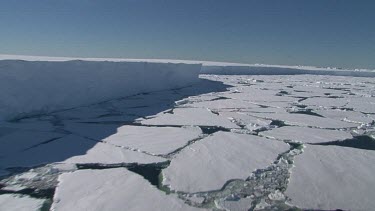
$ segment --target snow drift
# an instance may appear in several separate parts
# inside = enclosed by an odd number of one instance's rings
[[[352,70],[333,68],[324,68],[304,66],[292,66],[270,65],[243,65],[221,64],[207,64],[202,67],[201,73],[204,74],[232,75],[295,75],[302,74],[321,75],[344,76],[367,77],[375,77],[375,71],[363,69],[359,70]]]
[[[0,60],[0,120],[7,120],[32,114],[36,114],[85,105],[139,93],[182,87],[196,82],[201,68],[201,64],[164,63],[132,61],[100,61],[78,60],[52,61]]]

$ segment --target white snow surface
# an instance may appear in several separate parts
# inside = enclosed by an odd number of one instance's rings
[[[231,179],[246,179],[255,169],[264,168],[271,164],[277,157],[281,153],[289,149],[288,145],[282,142],[270,140],[252,135],[247,135],[224,132],[218,132],[200,141],[195,143],[181,151],[171,162],[170,166],[163,171],[163,184],[169,186],[173,190],[188,192],[196,192],[213,190],[217,190],[223,187],[226,182]]]
[[[281,120],[285,122],[285,123],[289,125],[302,126],[309,127],[326,128],[335,129],[346,128],[355,127],[358,125],[356,124],[342,121],[333,119],[319,117],[315,116],[300,114],[293,114],[287,113],[277,114],[271,113],[267,114],[261,113],[258,113],[253,115],[259,117],[263,118],[277,120]]]
[[[9,211],[39,211],[42,206],[45,200],[41,199],[31,198],[32,197],[16,194],[2,194],[4,195],[0,195],[0,210]]]
[[[155,118],[147,119],[140,122],[144,125],[176,125],[187,126],[191,125],[204,126],[217,126],[227,128],[238,128],[238,126],[230,121],[230,120],[224,117],[219,116],[210,112],[210,110],[203,108],[177,108],[173,110],[174,114],[166,113],[162,113],[158,114]]]
[[[201,68],[201,64],[171,63],[165,63],[149,61],[96,60],[84,59],[50,60],[41,58],[37,61],[15,60],[19,57],[7,57],[1,56],[0,61],[0,101],[0,120],[9,119],[32,114],[44,113],[57,110],[70,108],[127,96],[139,93],[176,88],[189,85],[198,81],[198,75]]]
[[[90,149],[83,155],[74,156],[64,161],[64,163],[92,164],[113,164],[134,163],[147,164],[164,162],[167,161],[163,158],[158,157],[149,155],[142,153],[121,148],[121,147],[114,146],[109,144],[101,143],[100,142]]]
[[[349,132],[336,130],[332,130],[312,128],[285,126],[287,127],[283,127],[274,129],[267,131],[261,132],[260,134],[267,137],[287,141],[291,141],[305,143],[320,143],[336,141],[340,141],[353,138]]]
[[[356,149],[347,147],[329,146],[315,146],[309,145],[305,148],[303,153],[295,158],[295,166],[292,171],[290,182],[286,191],[286,195],[291,198],[291,203],[305,209],[315,209],[332,210],[339,209],[357,211],[373,210],[375,206],[375,201],[373,197],[375,194],[375,179],[374,175],[375,169],[375,151]]]
[[[93,211],[112,210],[126,210],[130,211],[147,210],[202,210],[186,205],[183,201],[172,195],[167,195],[154,187],[142,177],[123,168],[116,169],[94,170],[82,170],[71,173],[64,173],[59,178],[59,183],[54,196],[54,201],[51,210],[55,211],[66,210],[89,210]]]
[[[202,132],[200,128],[196,127],[175,128],[171,127],[153,127],[131,126],[126,125],[117,129],[117,133],[103,140],[104,142],[119,146],[127,147],[136,150],[145,151],[152,154],[157,155],[161,155],[170,153],[181,147],[185,146],[188,142],[197,138],[201,135]]]

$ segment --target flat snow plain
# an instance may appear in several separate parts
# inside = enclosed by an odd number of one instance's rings
[[[0,130],[0,210],[217,210],[317,210],[372,210],[375,205],[372,199],[375,194],[374,165],[375,158],[374,129],[375,111],[375,85],[374,78],[341,76],[289,75],[258,76],[252,75],[202,75],[196,84],[182,88],[148,92],[94,104],[22,118],[15,121],[1,122]]]

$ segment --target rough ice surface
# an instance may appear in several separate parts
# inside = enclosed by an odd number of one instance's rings
[[[213,113],[209,110],[204,108],[177,108],[173,110],[173,114],[167,113],[163,113],[153,118],[144,120],[143,119],[142,124],[147,125],[177,125],[186,126],[190,125],[207,126],[217,126],[227,128],[238,128],[238,126],[230,121],[226,118]]]
[[[220,201],[217,203],[217,207],[220,209],[229,210],[239,210],[237,211],[243,210],[247,210],[249,209],[249,205],[252,204],[253,200],[250,198],[242,198],[238,200],[228,200]]]
[[[72,157],[62,162],[68,163],[89,164],[110,164],[139,163],[143,164],[158,163],[165,162],[166,160],[162,158],[149,155],[121,148],[121,147],[101,143],[97,143],[97,144],[86,152],[86,154]]]
[[[375,196],[375,177],[373,176],[375,171],[375,152],[373,151],[333,146],[312,146],[310,145],[305,148],[303,153],[295,159],[295,166],[292,170],[292,175],[287,189],[286,194],[291,199],[290,203],[306,209],[317,209],[332,210],[336,209],[351,210],[372,210],[375,206],[375,202],[372,196]]]
[[[268,140],[254,136],[248,135],[236,134],[224,132],[218,132],[213,135],[193,144],[189,147],[179,153],[172,161],[169,167],[163,171],[163,184],[169,186],[171,190],[176,190],[186,192],[197,192],[220,189],[229,179],[244,179],[251,174],[254,170],[268,166],[276,159],[277,155],[289,149],[287,144],[280,142]]]
[[[82,170],[71,173],[64,173],[59,178],[60,182],[56,190],[51,210],[96,210],[100,211],[105,210],[133,210],[135,211],[142,210],[202,210],[197,208],[191,207],[185,204],[175,196],[171,195],[167,195],[151,185],[140,176],[125,169],[121,168],[116,169],[98,170]]]
[[[375,84],[372,78],[356,77],[301,75],[201,75],[194,85],[157,91],[150,91],[64,110],[42,112],[37,115],[28,115],[0,123],[0,197],[6,197],[7,202],[14,201],[6,196],[13,195],[44,201],[43,209],[48,210],[54,197],[56,210],[65,210],[61,206],[96,206],[100,202],[109,207],[115,206],[132,209],[146,209],[171,210],[204,208],[211,210],[267,210],[320,209],[326,202],[332,205],[330,209],[368,210],[374,205],[363,195],[355,198],[351,193],[372,194],[374,183],[371,179],[374,174],[372,153],[375,148],[375,115],[374,108]],[[90,189],[91,199],[55,193],[57,185],[60,189],[56,193],[84,188]],[[301,181],[296,187],[296,173],[306,171],[315,169],[323,176],[316,179],[310,175],[298,177]],[[19,200],[18,206],[4,203],[6,211],[23,205],[33,210],[32,205]],[[330,194],[337,187],[336,196],[323,199],[316,197]],[[100,190],[107,191],[112,184],[113,192],[98,197]],[[334,187],[328,190],[326,185],[318,186],[316,182],[331,183]],[[357,200],[350,206],[342,205],[344,199],[350,202],[353,197]],[[107,60],[113,62],[119,61],[141,63],[145,60]],[[322,161],[309,158],[317,154],[322,154]],[[166,64],[168,60],[152,60],[152,62]],[[57,180],[61,174],[68,175],[66,180]],[[55,58],[54,62],[71,60]],[[101,63],[107,59],[89,60]],[[306,160],[307,165],[301,164],[301,160]],[[44,61],[48,58],[33,58]],[[321,188],[309,190],[312,186]],[[322,171],[321,165],[328,167]],[[345,186],[353,187],[347,191]],[[323,149],[334,149],[327,152]],[[295,198],[290,190],[294,190]]]
[[[242,100],[232,99],[228,99],[214,100],[213,98],[213,100],[198,102],[189,103],[182,106],[180,107],[186,107],[203,108],[207,108],[212,110],[217,109],[231,109],[236,108],[234,109],[241,108],[249,108],[253,107],[254,108],[258,108],[258,106]]]
[[[278,128],[271,130],[265,131],[260,133],[260,135],[280,140],[287,141],[295,142],[310,143],[318,143],[327,142],[340,141],[353,138],[351,134],[347,132],[343,131],[333,130],[320,129],[310,128],[304,128],[302,127],[298,128],[290,126]]]
[[[117,133],[103,140],[107,143],[113,144],[113,145],[126,147],[131,149],[143,151],[156,155],[163,155],[171,153],[176,150],[184,146],[201,135],[202,131],[197,127],[174,128],[172,127],[154,127],[132,126],[123,126],[117,129]]]
[[[0,210],[13,211],[37,211],[41,209],[45,200],[32,198],[28,196],[26,196],[15,194],[2,194],[4,195],[0,195]]]
[[[372,98],[358,99],[354,99],[347,104],[348,109],[349,108],[353,108],[353,110],[358,111],[364,113],[374,114],[375,112],[375,100],[372,96]]]
[[[334,119],[341,120],[349,122],[360,123],[369,124],[373,122],[375,120],[372,117],[357,111],[345,111],[338,109],[329,109],[325,110],[317,110],[316,113],[325,117],[331,118]]]
[[[260,114],[254,114],[254,117],[255,116],[268,119],[285,121],[284,122],[289,125],[302,126],[307,126],[319,128],[323,128],[336,129],[344,128],[357,127],[358,125],[354,123],[351,123],[337,120],[308,115],[300,114],[291,114],[287,113],[285,114],[264,114],[258,113]]]
[[[271,120],[267,120],[250,116],[243,112],[232,112],[222,111],[224,112],[219,112],[219,114],[226,117],[231,120],[231,121],[236,123],[236,124],[241,126],[250,131],[257,131],[266,130],[270,128],[270,124],[273,122]]]

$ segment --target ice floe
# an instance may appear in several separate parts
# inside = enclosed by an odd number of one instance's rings
[[[217,132],[211,136],[193,144],[179,153],[171,162],[170,166],[163,171],[163,184],[169,186],[173,190],[188,192],[196,192],[221,189],[228,180],[235,179],[244,179],[250,175],[252,171],[259,168],[263,168],[271,164],[277,157],[281,153],[289,149],[288,145],[282,142],[274,141],[250,135],[235,134],[226,132]]]
[[[96,210],[100,211],[105,210],[135,210],[133,211],[143,210],[202,210],[186,205],[183,201],[172,195],[167,195],[154,187],[140,176],[123,168],[116,169],[94,170],[82,170],[71,173],[64,173],[59,178],[60,183],[58,185],[51,210]]]
[[[286,194],[291,200],[292,204],[305,209],[317,209],[332,210],[336,209],[349,210],[372,210],[375,206],[375,202],[372,196],[375,196],[375,177],[373,176],[375,171],[375,151],[333,146],[312,146],[310,145],[305,148],[303,153],[295,158],[295,166],[292,170],[292,173]]]

